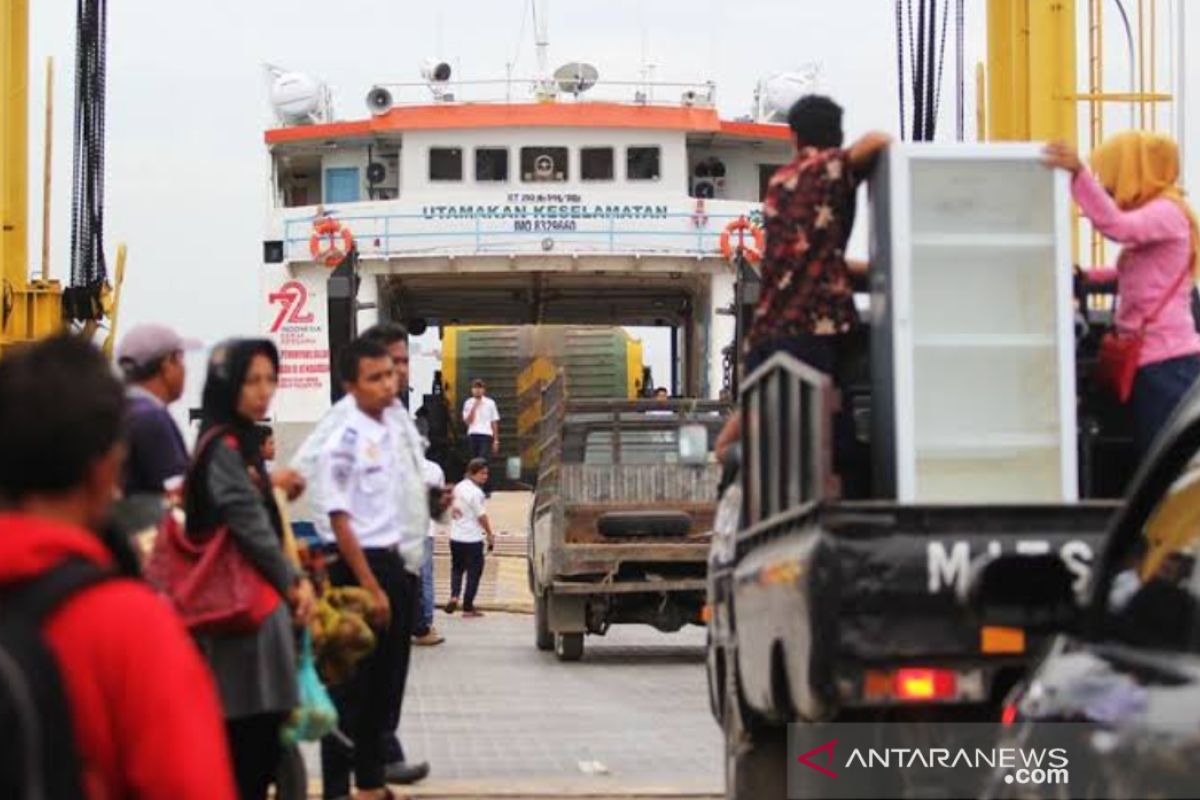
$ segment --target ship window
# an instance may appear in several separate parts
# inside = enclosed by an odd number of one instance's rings
[[[568,149],[564,147],[522,147],[521,152],[521,166],[522,180],[526,182],[566,182],[569,176],[568,163]]]
[[[627,179],[631,181],[641,181],[658,180],[661,175],[661,148],[655,147],[631,147],[627,149]]]
[[[585,147],[580,150],[581,179],[585,181],[611,181],[614,177],[614,152],[612,147]]]
[[[463,177],[462,149],[458,148],[429,148],[429,176],[431,181],[461,181]]]
[[[481,182],[504,182],[508,180],[508,150],[503,148],[476,148],[475,153],[475,180]]]
[[[359,170],[355,167],[339,167],[325,169],[325,180],[324,203],[339,203],[358,202],[360,198],[360,189]]]

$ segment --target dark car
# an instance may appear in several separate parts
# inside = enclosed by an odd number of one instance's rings
[[[1200,390],[1198,386],[1186,399],[1137,476],[1127,502],[1110,529],[1083,607],[1074,604],[1067,573],[1056,560],[1041,557],[1001,556],[981,565],[971,581],[968,601],[987,622],[1060,631],[1034,669],[1010,694],[1003,711],[1010,741],[1049,741],[1066,736],[1072,746],[1071,796],[1082,790],[1089,796],[1119,798],[1200,796],[1200,569]],[[1013,783],[998,775],[992,796],[1011,796]],[[1031,796],[1026,786],[1018,796]]]

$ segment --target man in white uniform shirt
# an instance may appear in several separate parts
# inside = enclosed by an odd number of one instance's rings
[[[477,458],[468,463],[465,479],[455,486],[452,506],[451,539],[450,543],[452,560],[451,579],[451,597],[446,607],[446,613],[454,613],[462,597],[464,617],[479,617],[483,614],[475,609],[474,602],[484,567],[484,547],[485,539],[489,550],[494,547],[494,537],[486,512],[486,499],[482,488],[488,480],[488,466],[485,460]],[[461,593],[464,575],[466,579],[466,594]]]
[[[400,453],[401,479],[393,488],[398,494],[401,509],[399,550],[407,569],[415,576],[419,576],[425,549],[429,518],[422,468],[424,449],[421,437],[407,410],[397,399],[386,412],[388,422],[396,427],[398,434],[395,441]],[[309,502],[313,509],[322,508],[324,489],[317,467],[321,451],[329,441],[333,432],[345,423],[355,408],[354,396],[346,394],[322,417],[291,461],[291,467],[302,475],[308,483]],[[397,397],[408,390],[409,360],[406,329],[394,323],[382,323],[367,330],[361,337],[376,340],[388,350],[396,372]],[[334,534],[324,513],[313,513],[313,525],[322,541],[327,544],[334,544]]]
[[[415,426],[403,405],[396,398],[384,412],[384,418],[393,434],[391,438],[397,461],[397,479],[386,487],[398,505],[398,550],[410,584],[409,591],[415,605],[419,591],[418,581],[424,561],[429,517],[428,502],[422,470],[424,448]],[[292,466],[309,481],[314,526],[326,546],[334,546],[335,536],[326,512],[328,485],[318,466],[322,451],[358,409],[354,394],[348,393],[324,415],[292,461]],[[400,714],[400,698],[389,708],[385,726],[386,776],[389,783],[409,784],[423,779],[430,772],[428,763],[408,763],[397,734]],[[409,359],[406,330],[398,324],[384,323],[368,329],[361,338],[382,344],[393,362],[395,398],[408,388]],[[405,610],[409,631],[415,629],[415,606]],[[410,644],[406,642],[403,648],[404,676],[406,680]]]
[[[322,773],[326,798],[350,796],[351,771],[362,800],[388,797],[385,780],[385,740],[390,709],[401,706],[410,650],[414,582],[406,572],[398,551],[401,508],[393,488],[401,479],[395,428],[385,418],[396,397],[395,369],[386,348],[376,341],[359,338],[346,347],[339,359],[341,376],[355,404],[345,423],[336,429],[320,453],[319,472],[324,491],[322,511],[327,514],[337,543],[328,572],[333,586],[356,585],[368,591],[374,604],[369,617],[377,637],[376,648],[358,664],[351,679],[331,692],[338,709],[339,728],[353,741],[353,754],[331,735],[322,742]]]

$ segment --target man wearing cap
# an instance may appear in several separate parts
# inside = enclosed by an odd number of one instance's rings
[[[144,324],[132,328],[120,342],[117,352],[117,362],[124,375],[127,387],[126,440],[128,451],[123,482],[124,494],[131,503],[125,510],[138,518],[132,529],[154,524],[161,513],[163,497],[179,490],[188,466],[188,453],[181,433],[167,408],[183,396],[186,377],[184,352],[201,348],[200,342],[185,339],[168,327],[157,324]]]

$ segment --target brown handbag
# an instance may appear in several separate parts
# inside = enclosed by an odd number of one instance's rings
[[[159,592],[167,597],[188,628],[194,632],[221,635],[237,635],[254,632],[277,607],[281,599],[280,594],[242,552],[226,524],[199,535],[190,535],[179,517],[169,511],[161,521],[151,557],[146,569],[146,578]],[[197,458],[222,432],[214,428],[197,444]]]
[[[1094,374],[1097,385],[1109,391],[1122,403],[1129,402],[1139,365],[1147,328],[1158,318],[1191,271],[1191,264],[1189,263],[1150,315],[1144,319],[1136,333],[1122,334],[1114,328],[1105,334],[1100,344],[1097,363]]]

